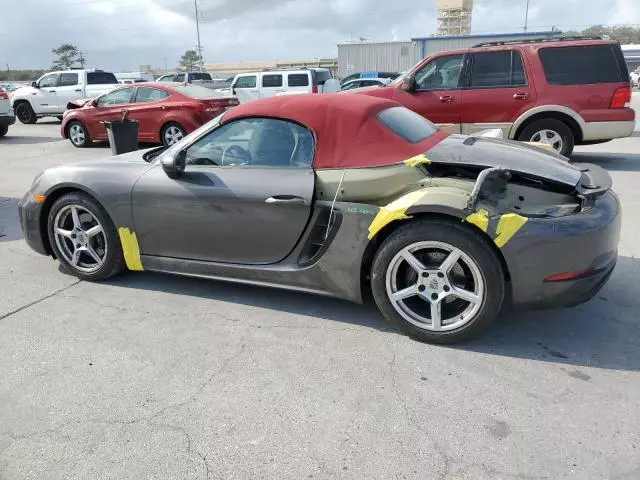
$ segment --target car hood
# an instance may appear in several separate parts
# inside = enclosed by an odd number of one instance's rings
[[[580,181],[583,173],[582,169],[569,163],[568,159],[554,152],[548,151],[535,146],[523,144],[514,141],[492,138],[458,135],[450,135],[426,153],[432,164],[438,164],[451,166],[477,168],[491,168],[495,167],[504,168],[537,180],[549,181],[572,187],[576,186]]]

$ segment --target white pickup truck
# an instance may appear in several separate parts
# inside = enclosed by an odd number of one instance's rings
[[[47,73],[34,82],[28,87],[23,87],[14,91],[11,97],[11,105],[15,112],[17,118],[24,124],[34,124],[39,117],[54,116],[61,118],[66,109],[69,102],[81,99],[97,97],[118,86],[118,81],[113,73],[93,69],[91,70],[70,70]]]

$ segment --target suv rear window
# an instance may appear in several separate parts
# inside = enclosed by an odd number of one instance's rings
[[[304,74],[288,74],[288,87],[300,87],[309,85],[309,75],[302,73]]]
[[[190,76],[192,81],[202,81],[200,80],[207,81],[211,81],[212,79],[210,74],[208,73],[194,72],[190,74]]]
[[[87,84],[91,85],[100,84],[118,84],[118,80],[113,73],[105,72],[87,72]]]
[[[540,49],[539,53],[546,77],[549,84],[562,85],[591,84],[628,82],[628,76],[625,66],[618,57],[623,55],[619,45],[604,45],[549,47]]]
[[[392,107],[382,111],[377,114],[377,118],[383,125],[408,142],[413,143],[420,143],[428,138],[438,131],[437,127],[420,115],[404,107]]]

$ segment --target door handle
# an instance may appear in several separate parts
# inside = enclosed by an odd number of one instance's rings
[[[442,104],[443,103],[454,103],[455,100],[454,97],[446,95],[439,97]]]
[[[304,203],[304,198],[298,196],[286,195],[280,195],[274,196],[265,199],[265,203],[270,204],[299,204]]]
[[[75,90],[73,91],[75,92],[82,92],[82,89],[77,89]]]
[[[56,90],[49,90],[49,93],[56,93]]]
[[[517,93],[513,95],[513,98],[517,100],[526,100],[529,98],[529,94],[527,93]]]

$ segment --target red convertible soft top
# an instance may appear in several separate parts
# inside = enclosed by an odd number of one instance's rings
[[[270,117],[294,121],[305,126],[314,132],[316,139],[316,152],[314,168],[348,168],[371,167],[400,163],[409,158],[424,153],[446,137],[447,133],[439,131],[420,143],[411,143],[396,134],[380,122],[376,116],[380,111],[393,107],[402,107],[398,103],[391,100],[364,95],[357,95],[346,93],[314,94],[285,95],[249,102],[238,106],[227,112],[222,119],[223,124],[239,118],[251,116]]]

